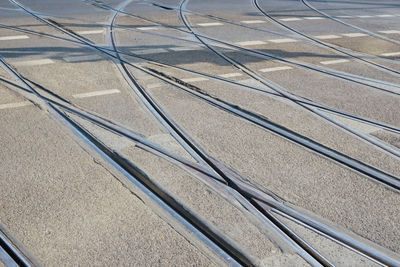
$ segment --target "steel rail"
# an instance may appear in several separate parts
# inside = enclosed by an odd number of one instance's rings
[[[203,40],[194,30],[187,22],[182,9],[180,15],[186,26],[199,41],[203,43],[208,49],[224,60],[230,64],[248,75],[254,79],[260,82],[283,96],[292,101],[296,104],[316,114],[326,120],[348,131],[369,142],[379,148],[392,154],[397,157],[400,157],[400,152],[383,143],[376,140],[337,121],[313,107],[300,103],[301,99],[295,96],[280,88],[279,86],[267,81],[262,77],[256,73],[245,66],[237,62],[228,56],[219,52]]]
[[[254,190],[253,188],[252,190]]]
[[[197,35],[201,37],[217,43],[221,44],[248,54],[254,56],[268,59],[303,68],[309,69],[315,71],[338,78],[363,85],[372,88],[378,89],[391,94],[400,95],[400,93],[398,93],[371,85],[367,83],[362,83],[352,79],[358,79],[394,87],[400,88],[400,84],[396,84],[362,76],[352,74],[344,72],[331,69],[325,67],[315,66],[307,62],[307,64],[295,61],[282,58],[259,51],[242,47],[226,42],[204,35],[197,33]],[[136,15],[124,11],[120,13],[122,14],[141,19],[147,22],[150,22],[156,25],[162,26],[167,28],[172,29],[188,34],[189,32],[178,27],[165,24],[146,18],[142,16]],[[104,4],[101,4],[101,8],[115,11],[115,8],[110,7]],[[128,29],[128,27],[120,26],[113,26],[116,27]],[[143,32],[146,34],[153,34],[148,32]],[[91,0],[82,0],[86,1],[93,2]],[[99,6],[99,3],[96,3],[95,6]]]
[[[209,78],[218,81],[238,86],[270,95],[280,98],[284,98],[283,96],[277,93],[270,92],[250,85],[244,84],[239,81],[235,81],[201,72],[160,62],[159,61],[155,61],[143,56],[125,51],[117,50],[121,55],[133,57],[145,60],[149,63],[154,64],[160,66],[171,68],[181,71]],[[352,120],[357,121],[371,125],[393,132],[400,134],[400,128],[380,122],[365,118],[329,107],[301,97],[302,96],[296,96],[302,99],[300,102],[304,104],[316,107],[327,112],[341,116]],[[17,27],[4,25],[0,24],[0,28],[1,27],[30,34],[38,35],[39,36],[73,43],[82,46],[87,47],[87,45],[81,41],[77,41],[60,37],[30,30],[22,29]],[[113,51],[109,48],[96,46],[100,49],[106,51],[111,52]],[[121,59],[125,64],[133,66],[132,64],[125,60]],[[112,55],[106,54],[110,57]]]
[[[228,182],[228,186],[234,187],[234,185],[229,177],[230,175],[226,173],[227,169],[225,171],[218,167],[221,163],[217,163],[208,156],[203,149],[190,138],[174,121],[159,105],[150,95],[147,91],[136,82],[134,77],[131,74],[122,61],[119,63],[130,80],[135,86],[131,88],[141,95],[141,98],[152,105],[150,111],[158,113],[153,115],[161,115],[166,123],[167,122],[170,126],[169,130],[173,130],[177,134],[181,136],[183,140],[196,151],[203,160],[205,162],[217,173]],[[115,51],[118,58],[120,59],[114,38],[113,31],[113,25],[118,14],[119,14],[116,10],[110,24],[110,39],[112,46]],[[316,264],[319,262],[305,255],[304,259],[311,263]],[[291,244],[297,252],[302,249],[300,245],[296,243],[298,246]],[[324,266],[331,266],[331,265],[324,262]],[[318,259],[324,259],[322,256]]]
[[[379,34],[374,33],[365,29],[361,28],[333,17],[326,13],[317,9],[310,4],[307,0],[300,0],[303,4],[312,10],[324,16],[325,17],[344,25],[352,28],[357,30],[374,37],[390,42],[394,44],[400,45],[400,43],[399,41],[388,38]]]
[[[372,62],[351,54],[351,52],[361,55],[365,57],[373,58],[392,63],[396,64],[400,64],[400,62],[393,60],[374,55],[369,54],[362,52],[340,47],[333,44],[331,44],[317,40],[316,39],[304,34],[299,34],[306,38],[305,39],[291,36],[287,34],[284,34],[256,27],[251,26],[223,18],[212,15],[199,13],[194,11],[189,10],[185,10],[185,12],[214,20],[219,21],[249,29],[273,34],[278,36],[294,38],[294,39],[303,41],[323,47],[327,47],[332,50],[346,55],[352,58],[363,61],[365,63],[373,65],[374,67],[381,68],[385,69],[391,72],[400,73],[392,69],[388,69],[388,68],[379,64]],[[145,3],[150,3],[155,6],[166,9],[172,10],[179,11],[179,9],[165,4],[151,1],[145,1]]]
[[[396,74],[396,76],[400,75],[400,71],[395,70],[374,62],[358,57],[339,48],[338,47],[316,39],[300,31],[288,26],[285,24],[276,19],[272,16],[262,9],[258,2],[258,0],[253,0],[253,3],[258,10],[265,16],[277,24],[284,28],[301,36],[302,36],[307,39],[314,43],[318,44],[323,47],[326,47],[334,51],[338,52],[367,64],[379,69],[381,69],[387,72],[394,74]]]
[[[41,94],[35,89],[2,58],[0,56],[0,63],[7,71],[24,84],[24,85],[37,99],[40,102],[67,127],[105,160],[124,176],[166,212],[172,216],[173,218],[212,250],[231,266],[253,266],[252,262],[247,262],[242,252],[238,250],[235,246],[226,241],[225,238],[214,232],[199,218],[192,213],[180,203],[167,193],[150,181],[146,174],[121,155],[109,148],[97,139],[86,130],[75,122],[64,113],[59,110],[56,106],[45,98],[42,98]]]
[[[0,225],[0,263],[2,263],[6,265],[7,266],[14,267],[20,266],[24,267],[28,267],[35,266],[31,260],[25,255],[23,253],[9,238]]]
[[[293,131],[283,126],[273,122],[261,115],[237,106],[233,104],[212,95],[181,80],[153,70],[154,73],[161,79],[175,86],[215,107],[233,114],[265,129],[281,136],[313,151],[330,159],[336,161],[372,178],[373,180],[378,181],[400,192],[400,178],[384,172],[378,169],[337,151],[321,144],[311,139]]]

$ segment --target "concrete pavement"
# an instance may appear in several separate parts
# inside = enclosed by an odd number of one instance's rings
[[[13,238],[19,241],[36,261],[44,265],[160,265],[195,266],[234,264],[265,266],[310,265],[331,263],[338,266],[375,265],[367,251],[379,251],[381,264],[399,262],[399,188],[378,181],[371,173],[376,170],[396,185],[400,177],[399,158],[399,40],[400,8],[395,1],[308,2],[323,14],[309,8],[300,1],[259,0],[259,7],[272,18],[265,17],[250,1],[231,0],[223,2],[189,0],[183,12],[192,30],[199,35],[200,41],[182,22],[179,11],[180,1],[113,1],[79,1],[19,1],[21,5],[36,13],[30,14],[8,2],[0,4],[0,55],[6,63],[0,70],[1,155],[0,194],[0,223],[6,226]],[[364,172],[330,158],[196,97],[188,92],[200,95],[208,92],[217,101],[257,116],[363,164],[369,170]],[[254,202],[261,197],[277,201],[335,230],[338,235],[329,240],[315,228],[289,220],[272,208],[264,210]],[[107,123],[100,127],[92,121],[67,112],[63,115],[77,124],[74,129],[54,114],[41,98],[32,94],[32,88],[59,108],[72,108]],[[350,247],[359,242],[366,249],[362,256],[337,243],[342,235],[353,237]],[[265,84],[271,84],[302,101],[323,107],[312,113],[312,108],[287,99]],[[153,185],[144,189],[126,178],[126,173]],[[109,24],[117,8],[125,12],[117,14],[111,37]],[[237,178],[258,193],[241,190]],[[134,141],[124,136],[117,128],[136,136]],[[149,188],[161,201],[155,201],[146,193]],[[85,141],[86,132],[93,136],[94,143]],[[115,163],[104,157],[105,150]],[[171,215],[176,213],[185,218],[181,220]],[[215,49],[216,53],[205,46],[201,41]],[[331,121],[326,120],[321,114],[331,116]]]

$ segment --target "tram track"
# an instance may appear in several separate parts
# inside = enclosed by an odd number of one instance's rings
[[[383,88],[377,87],[367,83],[356,80],[366,81],[393,87],[400,88],[400,84],[396,84],[349,73],[335,70],[324,67],[314,65],[310,63],[304,63],[286,59],[259,51],[257,50],[245,48],[237,45],[214,38],[198,33],[197,32],[197,36],[230,48],[233,51],[239,51],[243,53],[248,55],[262,58],[294,66],[319,72],[323,74],[346,80],[352,82],[371,88],[378,89],[391,94],[400,95],[400,94]],[[188,34],[189,32],[179,27],[165,24],[134,14],[126,12],[121,12],[121,14],[132,17],[137,18],[150,23],[170,29],[176,30],[183,33]],[[101,4],[101,8],[115,11],[116,9],[103,4]],[[123,29],[132,30],[128,27],[120,26],[115,26]],[[151,34],[153,33],[147,32],[142,32],[145,34]],[[97,2],[94,6],[99,7]],[[90,0],[84,0],[86,1],[93,2]]]
[[[305,105],[298,101],[302,99],[300,99],[290,94],[285,90],[281,89],[278,85],[273,84],[245,66],[237,62],[225,54],[219,52],[214,48],[210,46],[207,42],[203,40],[201,36],[197,35],[196,31],[190,26],[183,13],[185,9],[184,3],[188,3],[185,0],[181,2],[180,16],[182,20],[185,25],[200,42],[204,45],[212,52],[217,56],[233,66],[246,74],[250,77],[260,82],[273,90],[279,94],[292,101],[296,104],[316,114],[322,118],[342,128],[347,130],[352,133],[378,147],[389,152],[398,157],[400,157],[400,152],[376,140],[341,123],[337,121],[315,108]]]
[[[64,112],[59,109],[52,103],[45,98],[36,90],[19,74],[0,57],[0,63],[33,94],[36,98],[38,105],[46,107],[63,125],[67,127],[105,160],[115,168],[120,173],[136,186],[166,212],[169,214],[190,232],[194,235],[230,265],[237,266],[253,266],[253,263],[233,244],[227,242],[225,238],[212,231],[201,219],[192,214],[171,196],[152,183],[145,173],[140,170],[127,159],[117,152],[111,149],[104,144],[76,122]]]
[[[328,48],[334,51],[345,55],[353,59],[355,59],[365,64],[367,64],[374,67],[378,69],[381,69],[387,72],[398,75],[400,74],[400,72],[382,65],[365,59],[354,55],[343,50],[338,47],[319,40],[291,27],[290,27],[276,19],[263,10],[259,4],[258,0],[253,0],[253,3],[258,10],[265,16],[271,20],[275,23],[286,29],[307,39],[311,41],[312,43],[320,45],[320,46]]]
[[[0,263],[4,263],[7,267],[18,267],[16,266],[24,267],[39,266],[38,262],[30,255],[29,255],[19,247],[19,243],[17,246],[15,239],[11,237],[9,232],[0,224]]]
[[[385,147],[385,150],[392,151],[389,153],[393,153],[395,155],[399,154],[393,149],[372,138],[361,133],[353,131],[351,128],[343,124],[336,121],[333,123],[343,128],[360,137],[382,148]],[[317,111],[318,114],[319,112],[319,115],[326,119],[329,118],[328,120],[332,122],[334,120],[327,115]],[[233,46],[233,45],[225,43],[226,42],[220,42],[222,43],[229,46],[229,45]],[[215,40],[211,38],[206,38],[211,40],[215,41]],[[126,12],[123,12],[123,14],[127,15]],[[364,85],[370,86],[372,86],[368,84],[366,84]],[[269,83],[268,87],[272,86]],[[114,10],[115,12],[115,8],[110,10]],[[201,35],[197,35],[202,37],[204,37]]]
[[[144,88],[140,86],[121,60],[120,56],[118,52],[114,37],[113,26],[119,13],[117,9],[114,13],[110,22],[110,41],[113,48],[119,61],[119,65],[124,73],[135,86],[131,88],[140,96],[142,100],[149,109],[160,121],[163,125],[167,124],[171,127],[167,127],[167,128],[173,136],[179,135],[181,139],[176,138],[179,143],[185,142],[185,145],[190,146],[195,151],[205,164],[206,164],[217,174],[226,181],[228,185],[237,192],[240,196],[244,197],[244,202],[250,202],[250,203],[246,205],[253,214],[265,222],[265,224],[279,232],[282,238],[288,241],[288,243],[304,260],[313,265],[333,266],[332,264],[323,257],[316,251],[309,246],[306,242],[301,239],[295,240],[289,236],[287,234],[281,224],[272,222],[273,221],[256,214],[260,211],[265,216],[269,212],[263,209],[258,209],[251,204],[251,200],[245,197],[245,193],[240,190],[232,178],[234,175],[228,168],[221,168],[221,163],[211,158],[192,138],[177,125],[174,121],[150,95]],[[123,5],[119,7],[123,10]],[[160,119],[160,115],[163,117]]]
[[[400,188],[400,178],[383,172],[368,165],[327,147],[306,137],[292,131],[284,127],[269,120],[261,115],[237,106],[219,98],[211,95],[196,87],[174,77],[166,75],[155,70],[149,69],[154,73],[162,77],[166,78],[165,81],[171,81],[172,84],[211,105],[228,112],[281,136],[330,159],[338,162],[367,175],[372,178],[385,184],[399,192]]]
[[[260,201],[265,204],[266,203],[272,207],[274,211],[298,223],[300,223],[309,229],[325,236],[336,242],[349,248],[358,253],[360,253],[360,248],[364,248],[366,246],[358,241],[354,240],[349,236],[321,223],[301,214],[294,210],[282,204],[279,198],[266,196],[264,192],[257,191],[256,189],[251,186],[247,185],[242,181],[238,180],[234,182],[236,182],[240,188],[242,188],[250,196],[257,201]],[[118,129],[111,127],[104,125],[106,124],[95,122],[100,126],[108,128],[116,132],[118,131]],[[123,131],[122,134],[128,137],[132,137],[132,134],[126,134],[126,131]],[[60,107],[64,109],[69,112],[73,112],[73,110]],[[373,248],[371,254],[376,254],[377,252]],[[210,173],[207,174],[209,177]],[[215,175],[213,178],[215,179]]]
[[[196,155],[193,153],[194,152],[190,150],[190,147],[189,150],[192,156],[194,156],[196,159]],[[382,180],[386,181],[384,180],[388,180],[385,178],[383,179]],[[150,101],[155,101],[152,99],[150,99]],[[185,145],[183,146],[187,148],[187,145]],[[389,178],[388,181],[393,180]],[[178,140],[181,142],[182,142],[182,140]],[[197,156],[197,161],[199,159]],[[186,139],[188,140],[187,136]],[[358,168],[359,170],[361,169],[359,168]],[[165,121],[164,124],[165,126]],[[198,150],[197,148],[196,150]],[[395,187],[397,187],[396,185]]]
[[[392,60],[387,58],[383,58],[379,56],[373,55],[358,51],[355,51],[344,47],[340,47],[336,45],[327,43],[316,39],[310,36],[296,30],[280,22],[264,12],[259,6],[257,2],[252,2],[255,3],[257,9],[265,15],[274,22],[278,24],[286,29],[299,35],[304,38],[299,38],[295,36],[290,35],[268,30],[261,28],[251,26],[240,23],[216,16],[197,12],[185,9],[185,12],[202,17],[234,25],[256,31],[268,33],[279,36],[287,38],[293,38],[296,40],[305,41],[311,44],[330,49],[337,53],[343,54],[351,58],[370,65],[378,69],[382,69],[391,73],[400,74],[400,72],[379,64],[370,61],[360,57],[351,53],[356,53],[364,57],[376,59],[395,64],[400,64],[398,61]],[[175,7],[169,6],[156,2],[149,2],[154,5],[161,8],[172,10],[179,11],[179,9]]]
[[[111,39],[113,37],[112,32],[112,27],[110,27],[111,29],[111,35],[110,33]],[[117,50],[115,47],[115,43],[113,40],[113,45],[116,52]],[[119,13],[115,13],[115,17],[117,14]],[[113,23],[110,24],[113,25]],[[229,183],[228,184],[229,186]]]
[[[267,91],[244,83],[205,73],[161,62],[152,60],[150,58],[119,49],[118,51],[121,55],[141,59],[156,66],[160,66],[173,69],[217,81],[233,85],[252,90],[283,99],[283,96],[277,93]],[[299,102],[315,107],[324,111],[356,121],[370,125],[396,133],[400,135],[400,128],[377,121],[376,121],[362,117],[329,107],[304,98],[298,95],[294,95],[301,99]],[[0,25],[0,27],[35,35],[68,42],[81,46],[88,47],[85,43],[57,36],[20,28],[12,26]],[[97,47],[100,49],[107,52],[112,51],[104,47]],[[122,59],[126,65],[133,65],[123,59]],[[112,57],[112,55],[108,54],[107,55]]]
[[[314,265],[316,265],[318,261],[314,262],[315,261],[313,257],[306,256],[302,255],[303,258]],[[298,242],[293,245],[297,248],[297,250],[301,249],[300,250],[301,253],[298,254],[304,254],[301,252],[303,247],[299,246],[299,244]],[[8,70],[12,72],[17,78],[22,79],[22,78],[9,67]],[[40,95],[31,87],[30,86],[31,91],[37,96],[40,97]],[[207,156],[206,160],[208,161],[208,164],[212,164],[212,161]],[[29,87],[29,84],[25,83],[27,82],[23,80],[22,81],[25,85]],[[76,130],[78,126],[76,125],[72,125],[76,132]],[[246,266],[250,266],[251,265],[250,262],[245,263]],[[54,107],[49,103],[46,104],[54,109]],[[4,64],[7,68],[7,64],[2,60],[3,66]],[[63,115],[56,109],[55,111],[60,115]],[[63,117],[64,120],[70,120],[69,118]],[[323,259],[323,257],[318,257],[319,260]],[[97,148],[100,144],[101,146],[101,143],[97,143]],[[104,152],[104,148],[105,150],[104,146],[101,150]],[[69,124],[72,124],[72,121],[69,121]],[[304,242],[300,244],[306,244]],[[278,231],[280,230],[278,226]],[[79,131],[82,132],[82,129]],[[330,266],[331,266],[331,264],[327,265]],[[93,140],[91,140],[92,142],[93,144]],[[275,226],[276,228],[276,223]]]
[[[355,29],[364,33],[371,36],[384,40],[397,45],[400,45],[400,43],[399,41],[388,38],[379,34],[377,34],[366,29],[364,29],[343,21],[337,18],[335,18],[326,13],[322,11],[317,9],[310,4],[307,0],[300,0],[305,6],[319,14],[329,19],[334,21],[351,28]]]
[[[368,254],[370,258],[377,259],[375,260],[382,262],[380,261],[381,259],[383,263],[384,262],[388,262],[390,263],[390,259],[389,262],[385,256],[384,258],[386,259],[382,260],[381,258],[380,259],[381,255],[376,256],[374,253],[367,253],[367,256]],[[117,50],[114,46],[116,54],[118,55],[118,54]],[[247,192],[245,192],[242,194],[247,195],[244,193],[250,194]],[[252,195],[253,198],[256,196]],[[262,211],[265,213],[265,212],[263,209]],[[150,100],[152,100],[151,97]],[[213,162],[213,160],[210,161]],[[262,200],[265,201],[265,200],[266,199]],[[322,260],[320,259],[319,259],[320,261]],[[172,125],[173,127],[173,122]],[[369,255],[370,254],[372,255]],[[315,255],[314,256],[315,258]]]

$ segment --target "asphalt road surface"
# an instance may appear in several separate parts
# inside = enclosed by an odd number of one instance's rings
[[[400,266],[400,1],[342,0],[103,0],[36,0],[2,0],[0,8],[0,266],[271,266]]]

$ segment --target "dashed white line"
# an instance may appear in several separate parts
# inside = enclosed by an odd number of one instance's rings
[[[320,63],[324,65],[338,64],[343,63],[349,62],[349,60],[345,59],[339,59],[337,60],[321,61]]]
[[[400,55],[400,52],[388,52],[390,53],[386,53],[380,54],[383,56],[396,56]]]
[[[341,116],[336,115],[331,113],[323,112],[327,115],[331,117],[337,121],[346,125],[347,126],[351,127],[354,130],[356,130],[365,134],[369,134],[379,130],[382,129],[368,124],[359,122],[352,119],[345,118]]]
[[[241,76],[243,75],[240,73],[228,73],[219,75],[218,76],[225,78],[229,78]]]
[[[85,31],[77,31],[78,34],[83,35],[98,34],[104,33],[104,30],[87,30]]]
[[[149,84],[144,87],[150,89],[151,89],[159,87],[163,86],[162,85],[161,83],[151,83],[153,84]]]
[[[394,15],[386,14],[382,14],[384,15],[376,15],[376,17],[385,18],[390,17],[394,17]]]
[[[201,77],[197,77],[195,78],[190,78],[182,79],[182,81],[187,82],[197,82],[210,80],[207,78]]]
[[[25,101],[21,102],[12,103],[4,104],[0,104],[0,110],[5,109],[15,108],[31,105],[32,103],[28,101]]]
[[[362,18],[371,18],[374,16],[368,15],[360,15],[355,17]]]
[[[113,89],[109,90],[103,90],[95,91],[86,93],[76,94],[72,96],[75,98],[85,98],[97,96],[107,95],[111,94],[120,93],[120,91],[116,89]]]
[[[62,58],[67,62],[71,62],[70,63],[74,62],[78,62],[89,61],[98,60],[102,58],[101,56],[97,55],[85,55],[81,56],[74,56],[66,57]]]
[[[131,51],[133,52],[133,53],[142,55],[151,54],[164,53],[169,52],[165,49],[161,48],[156,48],[154,49],[138,50]]]
[[[15,36],[4,36],[0,37],[0,41],[16,40],[23,39],[28,39],[29,37],[25,35],[17,35]]]
[[[344,36],[352,38],[355,37],[362,37],[367,36],[367,34],[361,33],[347,33],[345,34],[341,34]]]
[[[351,16],[343,15],[345,16],[336,16],[336,18],[354,18]]]
[[[303,19],[310,20],[322,20],[326,18],[321,17],[306,17]]]
[[[380,33],[389,34],[400,34],[400,31],[396,30],[385,30],[383,31],[379,31]]]
[[[272,72],[276,71],[287,70],[292,69],[292,67],[286,66],[282,66],[280,67],[274,67],[261,69],[258,71],[263,72]]]
[[[246,21],[241,21],[241,23],[248,24],[255,24],[264,23],[267,21],[259,20],[244,20]]]
[[[30,66],[43,65],[55,63],[53,60],[49,59],[40,59],[38,60],[34,60],[24,61],[14,62],[13,64],[17,66]]]
[[[143,27],[138,27],[135,29],[144,31],[151,30],[157,30],[161,28],[159,27],[150,26],[147,26]]]
[[[266,42],[262,41],[245,41],[243,42],[239,42],[235,43],[236,45],[245,46],[260,45],[266,44]]]
[[[314,36],[315,38],[324,40],[327,39],[333,39],[342,38],[341,36],[335,35],[320,35],[318,36]]]
[[[284,38],[280,39],[276,39],[268,40],[269,42],[278,43],[286,43],[293,42],[297,42],[297,40],[288,38]]]
[[[301,18],[297,18],[293,17],[295,18],[288,18],[278,19],[281,21],[286,21],[284,22],[293,21],[298,21],[303,20]]]
[[[172,47],[168,49],[170,50],[179,52],[180,51],[185,51],[198,50],[203,48],[200,47]]]
[[[217,22],[214,22],[210,23],[199,23],[196,25],[204,27],[215,26],[220,26],[224,24]]]
[[[265,91],[273,93],[275,93],[274,91],[260,82],[254,79],[244,79],[246,80],[241,80],[237,82],[246,86],[250,86],[255,88],[262,89]]]

